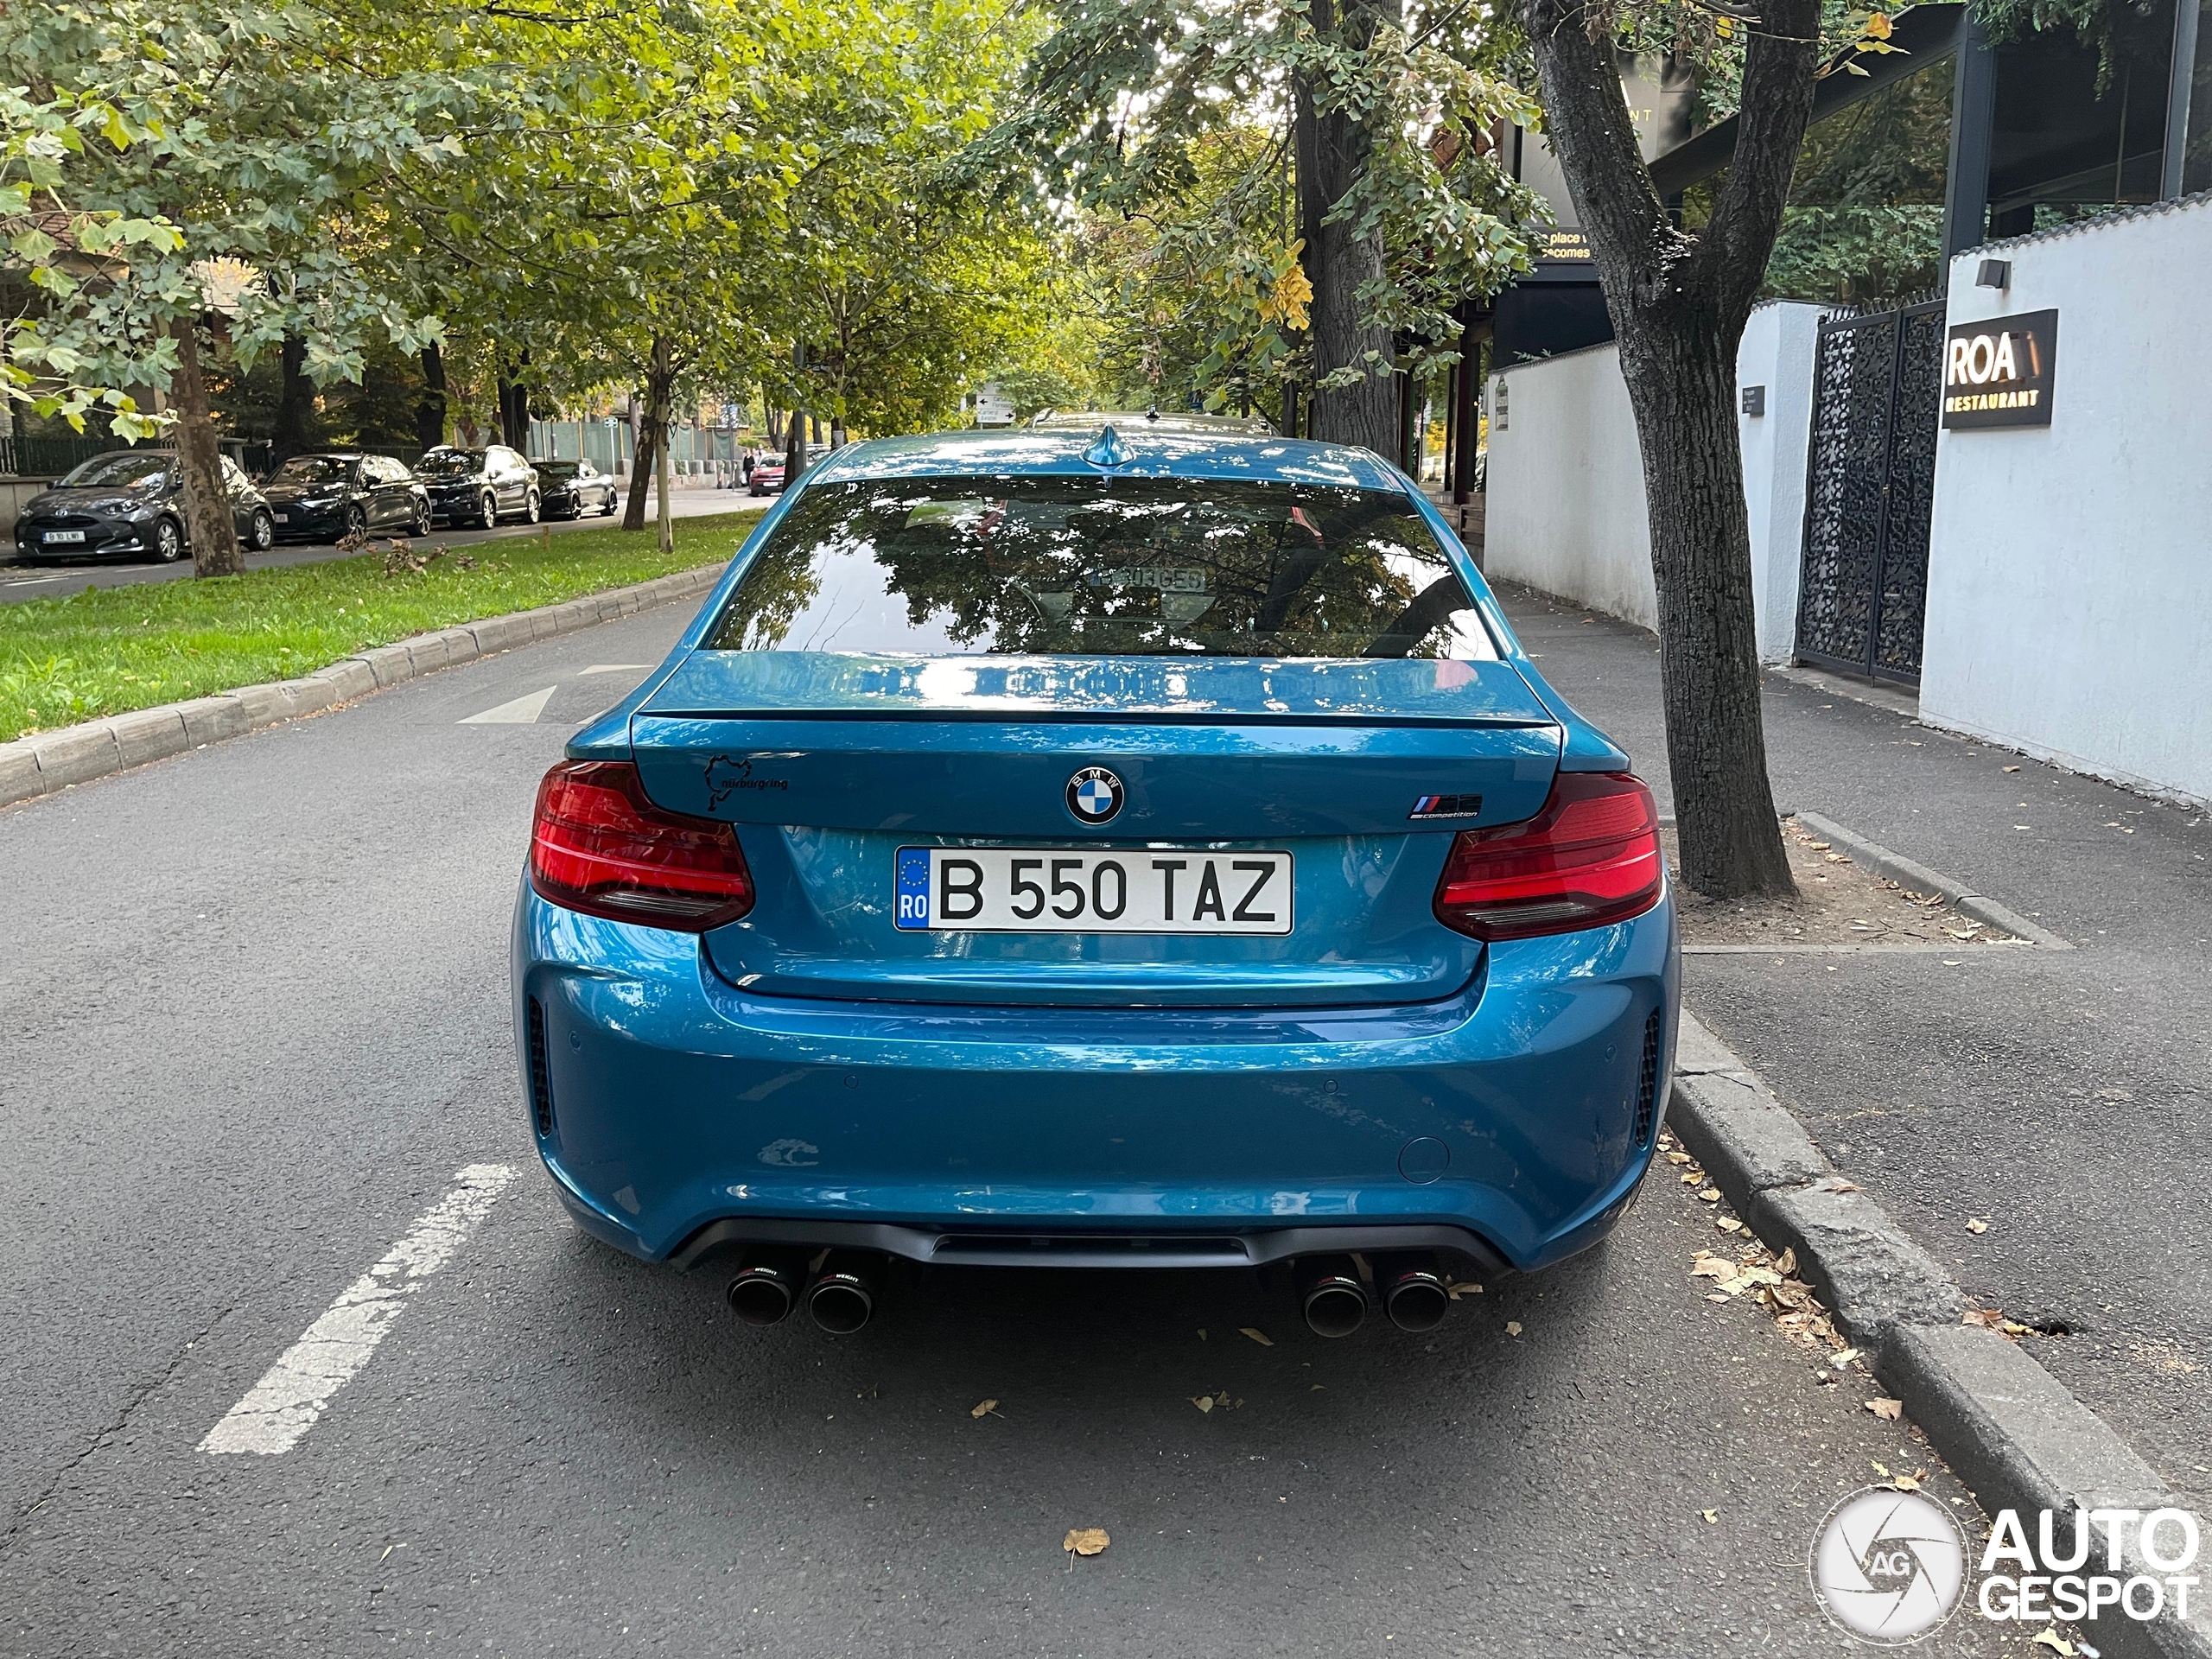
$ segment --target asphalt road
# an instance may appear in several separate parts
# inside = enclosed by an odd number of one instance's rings
[[[62,596],[93,588],[109,588],[179,579],[193,574],[192,563],[131,563],[86,559],[32,564],[13,561],[0,563],[0,601]],[[492,530],[441,527],[434,531],[429,543],[461,548],[487,541],[537,536],[542,526],[557,533],[580,528],[605,528],[620,522],[619,513],[613,518],[593,515],[579,519],[543,521],[544,524],[504,524]],[[680,518],[729,512],[771,505],[771,499],[750,497],[741,491],[701,489],[671,491],[671,517]],[[253,569],[311,563],[343,556],[333,544],[319,542],[281,544],[266,553],[248,553],[245,565]]]
[[[2033,1354],[2202,1511],[2212,1511],[2212,1231],[2202,1177],[2212,1156],[2212,815],[2159,803],[1802,682],[1770,675],[1763,707],[1778,807],[1811,810],[1999,900],[2075,944],[2073,951],[1993,947],[1957,955],[1710,956],[1686,959],[1686,995],[1699,1014],[1781,1090],[1834,1162],[1879,1200],[1980,1304],[2052,1334],[2023,1338]],[[1670,811],[1654,637],[1627,625],[1510,588],[1505,604],[1538,666],[1627,748]]]
[[[1877,1472],[1933,1465],[1909,1427],[1876,1421],[1863,1375],[1829,1387],[1749,1302],[1709,1303],[1686,1273],[1692,1250],[1719,1242],[1710,1211],[1662,1174],[1610,1244],[1545,1276],[1492,1283],[1426,1339],[1378,1328],[1324,1344],[1246,1276],[939,1274],[856,1338],[737,1325],[712,1282],[629,1262],[571,1230],[537,1167],[514,1069],[505,935],[535,781],[575,727],[634,683],[687,620],[677,607],[467,665],[364,702],[0,811],[8,950],[0,969],[0,1653],[39,1656],[433,1653],[869,1655],[1838,1654],[1859,1650],[1815,1610],[1803,1562],[1818,1519]],[[515,1172],[473,1230],[448,1230],[444,1266],[416,1280],[385,1339],[288,1452],[216,1456],[196,1448],[280,1356],[453,1189],[457,1170],[489,1164]],[[1945,1653],[2026,1652],[2026,1638],[1962,1616],[1944,1635]],[[1112,1548],[1072,1565],[1060,1539],[1073,1526],[1107,1528]],[[532,723],[463,722],[551,687]],[[1931,1489],[1972,1513],[1955,1482],[1931,1466]]]

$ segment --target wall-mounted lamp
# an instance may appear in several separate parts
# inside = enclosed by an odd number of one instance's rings
[[[2009,288],[2011,268],[2010,260],[1986,258],[1979,262],[1975,283],[1977,287],[2004,290]]]
[[[1751,417],[1763,416],[1764,413],[1766,388],[1762,385],[1741,387],[1740,391],[1741,410],[1744,415]]]

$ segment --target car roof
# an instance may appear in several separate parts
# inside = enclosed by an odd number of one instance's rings
[[[1136,429],[1230,435],[1275,435],[1278,429],[1265,418],[1156,409],[1146,410],[1043,410],[1023,424],[1033,429],[1082,429],[1095,433],[1103,424],[1112,423],[1120,432]]]
[[[1111,422],[1084,429],[976,429],[855,442],[836,450],[812,473],[819,481],[940,475],[1066,474],[1229,479],[1398,490],[1405,488],[1400,475],[1375,453],[1362,448],[1243,432],[1193,431],[1183,426],[1147,425],[1141,418],[1128,427]],[[1109,468],[1101,467],[1084,458],[1110,424],[1128,459]]]

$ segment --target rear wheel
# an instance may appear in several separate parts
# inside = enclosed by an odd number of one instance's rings
[[[258,552],[266,552],[275,544],[275,531],[273,516],[265,509],[256,509],[250,520],[246,542],[251,550]]]
[[[480,528],[488,529],[495,527],[498,520],[497,503],[494,496],[487,492],[482,497],[479,504],[478,521]]]
[[[541,518],[541,499],[534,489],[526,494],[524,510],[524,521],[528,524],[537,524]]]
[[[184,557],[185,547],[181,529],[174,520],[165,518],[156,521],[154,530],[154,551],[156,558],[164,563],[175,563]]]
[[[605,493],[601,509],[601,516],[612,516],[616,510],[618,504],[618,493],[610,488]]]

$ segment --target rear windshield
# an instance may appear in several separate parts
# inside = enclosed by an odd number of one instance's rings
[[[716,621],[707,648],[904,654],[1177,655],[1290,658],[1421,658],[1494,659],[1497,653],[1465,585],[1410,502],[1395,493],[1263,482],[1052,476],[865,480],[809,485],[756,556]]]
[[[575,477],[580,467],[576,461],[539,461],[532,463],[543,480],[566,481]]]

